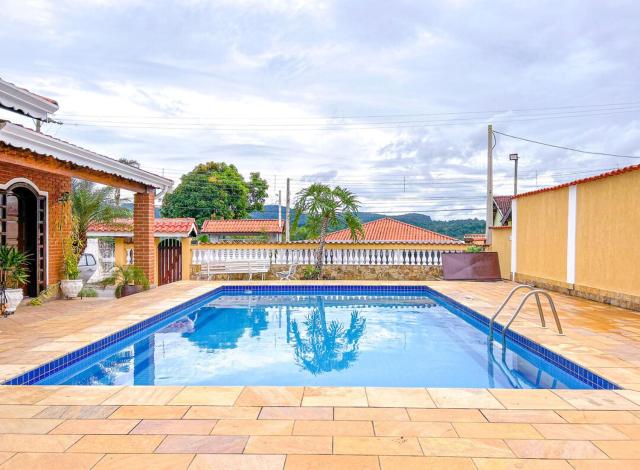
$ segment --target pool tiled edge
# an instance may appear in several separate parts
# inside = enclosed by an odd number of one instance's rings
[[[165,320],[187,308],[192,307],[217,294],[228,293],[276,294],[294,290],[302,294],[315,293],[326,293],[350,291],[355,293],[370,294],[395,292],[400,293],[424,293],[436,299],[444,305],[473,319],[488,328],[489,318],[447,296],[427,286],[415,285],[284,285],[232,285],[220,286],[164,311],[88,345],[35,368],[5,382],[4,385],[33,385],[56,373],[93,355],[98,353],[111,346]],[[537,343],[509,329],[507,338],[519,346],[553,364],[567,373],[593,388],[613,390],[621,388],[615,384]],[[503,326],[496,322],[495,331],[501,334]]]

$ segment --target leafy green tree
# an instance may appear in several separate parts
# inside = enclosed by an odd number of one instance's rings
[[[89,181],[73,179],[71,198],[73,218],[77,224],[78,250],[81,254],[86,247],[88,226],[92,223],[100,222],[105,223],[112,223],[114,219],[131,217],[131,211],[125,208],[114,205],[114,188],[106,186],[99,187]]]
[[[350,230],[351,238],[356,241],[359,236],[365,236],[358,214],[360,203],[354,194],[348,190],[339,186],[333,187],[319,183],[315,183],[297,193],[295,208],[295,216],[291,227],[297,227],[299,219],[303,214],[307,215],[306,228],[311,235],[320,239],[316,253],[315,267],[318,277],[321,277],[324,260],[324,253],[327,235],[330,229],[334,229],[342,223]]]
[[[262,210],[267,194],[268,183],[257,173],[252,173],[250,181],[246,182],[235,166],[220,162],[210,162],[196,166],[191,172],[184,175],[176,189],[164,197],[161,211],[162,217],[194,217],[199,225],[208,218],[223,219],[246,218],[251,210]]]

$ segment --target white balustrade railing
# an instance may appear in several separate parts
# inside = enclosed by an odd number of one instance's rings
[[[391,249],[385,248],[325,248],[324,259],[324,265],[385,265],[438,266],[442,264],[442,253],[464,251],[454,246],[450,249],[437,249],[404,247]],[[198,265],[235,260],[268,260],[273,264],[290,264],[309,265],[315,263],[315,248],[275,248],[271,247],[259,248],[200,248],[195,245],[192,249],[192,265]]]

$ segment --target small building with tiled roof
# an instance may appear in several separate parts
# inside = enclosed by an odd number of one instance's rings
[[[362,238],[358,237],[358,241],[371,242],[386,242],[423,243],[456,244],[463,244],[464,242],[458,239],[413,225],[390,218],[386,217],[362,224],[364,235]],[[346,242],[351,241],[351,234],[348,228],[328,234],[326,240],[329,242]]]
[[[193,237],[197,236],[198,232],[197,226],[194,218],[158,218],[154,220],[154,234],[156,238],[180,238]],[[127,218],[125,219],[117,219],[110,223],[93,223],[88,226],[87,237],[118,237],[129,238],[133,237],[133,218]]]
[[[486,244],[486,236],[484,233],[480,234],[476,233],[478,234],[465,234],[463,238],[465,243],[468,244],[483,246]]]
[[[493,196],[493,226],[502,226],[511,225],[511,203],[513,196],[505,195],[507,196]]]
[[[282,241],[282,235],[284,228],[284,224],[276,219],[221,219],[219,220],[205,220],[202,226],[201,233],[208,235],[210,242],[215,242],[227,240],[262,240],[272,242],[278,242]]]

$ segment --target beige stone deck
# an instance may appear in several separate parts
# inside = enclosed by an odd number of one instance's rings
[[[443,468],[640,469],[640,375],[640,315],[634,312],[555,294],[566,335],[559,338],[552,328],[542,330],[535,321],[537,313],[529,308],[514,329],[626,388],[619,391],[580,391],[330,387],[0,387],[0,468],[225,468],[257,469],[306,468]],[[0,320],[0,377],[9,378],[207,291],[220,283],[181,282],[118,301],[60,301],[37,307],[20,309],[15,316]],[[508,283],[473,283],[429,282],[432,287],[489,316],[512,286]]]

